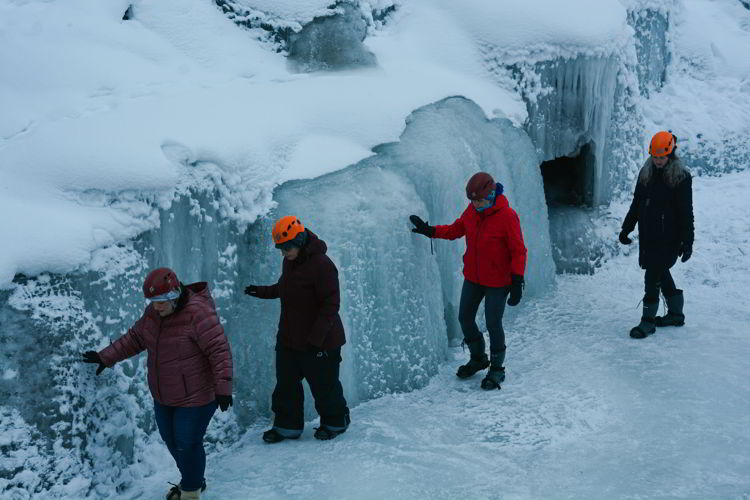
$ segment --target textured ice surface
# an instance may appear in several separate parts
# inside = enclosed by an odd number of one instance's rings
[[[329,244],[329,254],[338,267],[342,293],[342,316],[349,341],[343,351],[342,379],[350,405],[388,394],[424,388],[445,358],[448,341],[459,336],[456,321],[464,241],[436,242],[436,255],[431,255],[428,240],[411,232],[408,215],[416,212],[435,222],[451,223],[467,206],[463,185],[476,170],[488,170],[504,185],[508,198],[520,216],[529,253],[527,298],[538,295],[554,278],[546,209],[536,153],[527,134],[504,119],[489,120],[479,106],[465,98],[452,98],[418,110],[410,116],[400,141],[379,147],[375,155],[347,169],[314,179],[285,182],[274,194],[276,206],[268,216],[245,228],[226,218],[219,191],[188,191],[167,209],[158,210],[159,226],[128,243],[96,252],[89,272],[31,278],[18,277],[0,315],[21,338],[3,337],[0,343],[9,360],[8,366],[34,395],[34,404],[25,405],[14,379],[0,381],[9,402],[22,407],[19,427],[33,433],[44,450],[58,442],[58,449],[73,450],[69,462],[55,462],[55,451],[40,452],[38,459],[46,464],[33,488],[40,491],[94,467],[93,458],[117,451],[107,462],[122,467],[151,453],[147,443],[156,439],[145,381],[144,356],[136,357],[93,379],[90,367],[76,361],[81,350],[99,349],[118,336],[142,313],[141,282],[147,269],[166,264],[174,268],[183,282],[209,281],[233,349],[237,403],[229,416],[223,414],[208,441],[225,442],[238,431],[268,418],[270,396],[274,383],[274,351],[279,310],[278,301],[259,301],[241,293],[247,284],[272,284],[278,279],[282,258],[268,238],[275,217],[292,212]],[[138,468],[120,476],[95,475],[86,482],[100,489],[128,484]],[[42,364],[26,362],[25,355],[44,360]],[[308,396],[307,417],[315,416]],[[20,434],[13,449],[22,447],[24,437]],[[46,407],[42,419],[35,411]],[[93,436],[86,429],[98,429]]]
[[[298,32],[290,35],[288,47],[288,57],[293,68],[297,71],[308,72],[319,70],[338,70],[372,66],[376,65],[376,57],[362,43],[367,33],[367,23],[360,10],[349,4],[343,4],[335,15],[317,18],[307,24]]]
[[[750,176],[745,172],[714,179],[700,178],[695,184],[696,222],[696,248],[692,260],[674,267],[675,280],[685,290],[687,322],[684,327],[659,329],[655,335],[639,342],[629,338],[627,331],[639,321],[643,273],[637,265],[637,241],[628,253],[607,261],[594,275],[560,275],[554,288],[532,300],[521,302],[520,315],[505,322],[508,338],[507,380],[502,390],[489,393],[479,390],[479,376],[461,382],[453,373],[468,356],[457,347],[426,388],[411,393],[387,395],[354,408],[348,433],[326,444],[313,440],[310,421],[301,440],[268,447],[259,439],[263,426],[253,427],[234,449],[208,455],[209,498],[329,499],[338,500],[494,498],[743,498],[750,489],[750,419],[750,386],[745,382],[750,346],[746,326],[750,321],[744,293],[750,286],[750,224],[747,217]],[[119,494],[107,490],[91,498],[143,498],[160,494],[177,471],[164,465]],[[613,215],[623,217],[627,204],[618,204]],[[345,472],[331,477],[331,468],[341,467]]]

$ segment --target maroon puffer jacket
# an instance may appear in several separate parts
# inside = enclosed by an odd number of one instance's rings
[[[327,244],[308,229],[308,241],[294,261],[284,259],[281,276],[276,285],[258,287],[257,297],[267,299],[281,298],[281,310],[278,335],[280,343],[285,347],[296,350],[307,350],[314,348],[329,350],[342,346],[345,342],[345,335],[343,325],[339,315],[340,297],[337,267],[326,254]]]
[[[179,301],[178,309],[170,315],[163,318],[149,305],[142,316],[125,334],[99,353],[103,362],[110,367],[116,363],[147,350],[148,382],[151,393],[155,400],[166,406],[189,407],[202,406],[214,401],[216,394],[232,395],[232,358],[230,348],[217,314],[206,282],[185,285],[185,290]]]
[[[469,281],[483,286],[494,287],[505,287],[511,284],[511,275],[523,276],[525,271],[527,251],[524,243],[518,215],[509,205],[507,198],[503,195],[498,195],[493,206],[479,212],[470,204],[459,218],[452,225],[437,225],[434,238],[454,240],[466,236],[466,251],[464,255],[464,277]]]

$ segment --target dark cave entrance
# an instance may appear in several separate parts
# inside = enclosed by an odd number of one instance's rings
[[[593,145],[589,143],[581,147],[577,155],[560,157],[542,163],[540,168],[542,174],[546,201],[549,209],[562,206],[573,207],[591,207],[593,202],[595,158],[593,152]]]
[[[604,254],[596,236],[594,228],[594,204],[595,166],[596,162],[593,142],[583,145],[573,156],[566,156],[543,162],[540,166],[543,180],[545,196],[548,209],[553,259],[558,273],[592,274],[595,267],[600,264]]]

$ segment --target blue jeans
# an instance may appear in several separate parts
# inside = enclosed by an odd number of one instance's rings
[[[204,483],[204,477],[206,458],[203,441],[208,425],[217,407],[217,403],[213,402],[203,406],[195,407],[176,407],[166,406],[154,401],[154,409],[156,422],[161,436],[173,457],[182,476],[180,486],[185,491],[192,491],[200,489]]]
[[[467,344],[482,338],[481,346],[484,346],[483,338],[476,323],[476,316],[480,303],[484,297],[485,303],[485,317],[490,339],[490,353],[505,351],[505,336],[502,322],[506,301],[510,287],[486,287],[464,279],[459,308],[459,320],[464,336],[464,340]]]

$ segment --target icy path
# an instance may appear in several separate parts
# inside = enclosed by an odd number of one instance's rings
[[[427,388],[410,394],[388,396],[353,409],[351,430],[333,442],[314,441],[309,422],[302,440],[265,446],[260,439],[261,428],[249,433],[234,449],[208,459],[209,499],[387,499],[612,498],[750,498],[750,299],[750,171],[717,179],[698,179],[695,183],[697,242],[693,259],[672,269],[678,286],[685,289],[687,322],[686,327],[662,329],[646,340],[629,339],[628,330],[637,323],[643,282],[634,247],[629,255],[614,259],[593,276],[563,276],[547,295],[525,304],[518,321],[506,324],[509,339],[508,378],[502,391],[486,392],[479,389],[480,376],[461,382],[453,374],[465,355],[458,349]],[[167,471],[146,481],[160,492]]]

